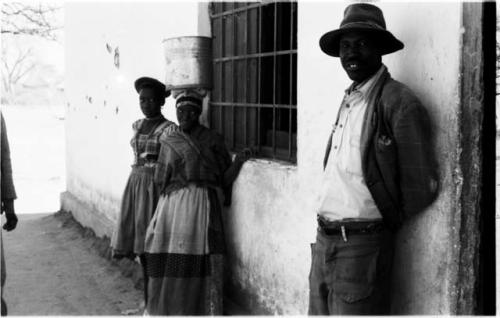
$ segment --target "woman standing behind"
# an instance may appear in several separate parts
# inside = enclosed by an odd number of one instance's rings
[[[165,85],[155,79],[147,77],[141,77],[135,81],[135,88],[139,95],[139,104],[145,118],[138,120],[132,124],[134,135],[131,142],[135,160],[123,194],[117,227],[112,240],[113,257],[118,258],[127,257],[133,259],[138,255],[145,274],[144,259],[144,239],[147,227],[153,215],[158,201],[159,193],[153,181],[154,173],[160,147],[159,137],[163,132],[174,128],[175,124],[164,117],[161,112],[161,108],[165,103],[165,99],[170,95],[170,91],[166,91]],[[145,301],[147,301],[147,276],[144,274],[144,285]]]
[[[145,249],[146,271],[149,281],[148,290],[147,313],[153,315],[222,315],[223,258],[225,251],[224,234],[222,228],[221,203],[219,197],[221,190],[228,193],[243,163],[248,159],[249,151],[237,154],[233,163],[222,137],[212,130],[199,124],[199,117],[202,111],[202,103],[200,99],[190,96],[182,96],[177,99],[176,106],[179,125],[178,129],[162,136],[161,141],[162,145],[159,157],[155,180],[162,191],[157,208],[146,233]]]

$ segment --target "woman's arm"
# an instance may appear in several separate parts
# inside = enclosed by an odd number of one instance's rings
[[[251,158],[252,154],[251,150],[247,148],[245,148],[245,149],[236,154],[234,160],[226,171],[225,170],[224,177],[223,186],[226,187],[231,187],[233,183],[237,177],[241,169],[241,168],[246,161]]]
[[[224,174],[223,183],[224,196],[225,198],[224,202],[224,206],[228,206],[231,204],[232,190],[232,185],[239,173],[245,161],[251,158],[252,153],[250,149],[245,149],[235,155],[234,161],[232,161],[230,165],[226,170]]]

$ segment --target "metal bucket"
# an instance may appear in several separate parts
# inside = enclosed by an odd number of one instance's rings
[[[196,36],[184,36],[182,37],[168,38],[163,41],[166,64],[166,71],[165,84],[168,89],[178,89],[197,88],[212,89],[212,39],[208,37]]]

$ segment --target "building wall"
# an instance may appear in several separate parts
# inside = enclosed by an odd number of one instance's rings
[[[147,76],[154,77],[164,81],[164,58],[162,42],[165,38],[187,35],[196,35],[198,28],[198,4],[194,2],[138,2],[110,2],[70,2],[65,5],[66,15],[66,76],[67,112],[66,129],[67,191],[62,196],[63,207],[68,207],[85,224],[93,227],[97,233],[110,236],[118,214],[119,203],[133,158],[129,142],[132,135],[131,124],[142,116],[133,83],[138,77]],[[169,119],[175,121],[174,99],[168,98],[162,113]],[[86,209],[91,209],[92,213],[87,213]]]
[[[277,161],[251,160],[245,164],[233,188],[233,204],[224,214],[229,264],[229,283],[231,299],[254,314],[303,314],[307,313],[310,244],[315,240],[317,200],[325,145],[345,88],[350,84],[338,60],[322,53],[318,45],[319,36],[340,24],[345,3],[304,2],[298,4],[298,156],[296,166]],[[73,210],[80,221],[103,235],[110,235],[118,212],[118,205],[132,159],[129,143],[131,135],[130,125],[140,114],[133,82],[138,76],[149,75],[162,79],[164,64],[161,40],[169,36],[192,35],[209,35],[207,4],[162,2],[140,3],[116,3],[111,2],[106,4],[72,3],[67,4],[67,170],[67,192],[62,196],[63,208]],[[409,222],[399,233],[394,276],[394,312],[408,314],[453,314],[460,208],[457,204],[462,182],[462,174],[458,165],[458,127],[461,3],[379,3],[384,12],[389,29],[405,43],[406,50],[384,57],[384,61],[395,78],[409,85],[427,106],[434,122],[436,150],[440,164],[442,190],[438,199],[430,208]],[[118,46],[120,54],[120,68],[114,66],[114,51]],[[167,117],[174,118],[170,101],[165,107]],[[107,42],[113,50],[111,54],[106,48]]]

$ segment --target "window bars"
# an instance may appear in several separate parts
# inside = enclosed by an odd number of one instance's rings
[[[209,110],[209,121],[211,126],[224,136],[227,144],[232,151],[250,147],[263,157],[296,162],[297,100],[297,2],[292,2],[214,2],[210,4],[213,41],[213,59],[214,83]]]

